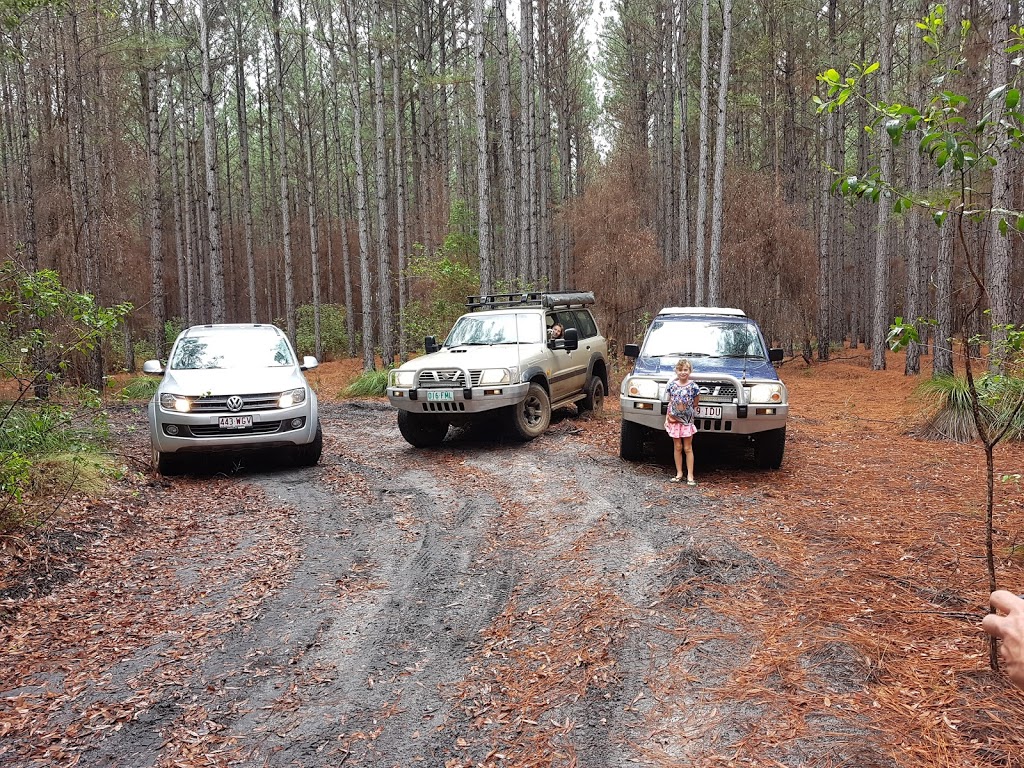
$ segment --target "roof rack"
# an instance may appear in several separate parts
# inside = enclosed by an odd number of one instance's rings
[[[547,308],[565,308],[591,305],[596,303],[593,292],[567,291],[555,293],[542,293],[536,292],[493,294],[467,297],[466,305],[469,310],[508,308],[524,306],[541,306]]]

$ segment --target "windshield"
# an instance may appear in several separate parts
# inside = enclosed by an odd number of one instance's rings
[[[759,332],[753,322],[719,321],[701,321],[664,318],[654,321],[646,337],[642,353],[646,357],[678,356],[683,357],[746,357],[764,359],[767,355]]]
[[[286,340],[277,334],[257,332],[242,332],[192,336],[182,339],[174,349],[168,368],[179,370],[253,368],[283,367],[296,364]]]
[[[541,316],[535,313],[524,314],[520,313],[494,314],[494,313],[476,315],[465,315],[458,320],[445,341],[445,346],[449,348],[464,345],[479,345],[529,343],[541,343],[544,338]]]

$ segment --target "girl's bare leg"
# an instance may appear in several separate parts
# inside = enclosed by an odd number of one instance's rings
[[[682,461],[683,445],[683,440],[680,438],[673,438],[674,448],[674,458],[676,470],[676,477],[681,478],[683,477],[683,465]],[[692,458],[690,460],[692,463]]]
[[[694,481],[694,457],[692,447],[692,436],[684,438],[680,441],[676,440],[676,459],[677,473],[681,475],[682,471],[679,453],[680,448],[685,451],[687,474],[688,481]],[[678,445],[681,441],[682,445]]]

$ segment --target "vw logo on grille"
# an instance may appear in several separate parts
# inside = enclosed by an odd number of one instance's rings
[[[243,406],[243,401],[241,397],[237,396],[232,396],[228,398],[226,404],[228,409],[233,412],[236,412],[241,410]]]

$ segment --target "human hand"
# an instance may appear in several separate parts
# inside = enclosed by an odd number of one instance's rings
[[[1008,676],[1018,686],[1024,688],[1024,600],[1010,592],[1005,590],[997,590],[990,595],[990,604],[998,613],[990,613],[983,618],[981,626],[986,633],[1001,640],[999,652]]]

